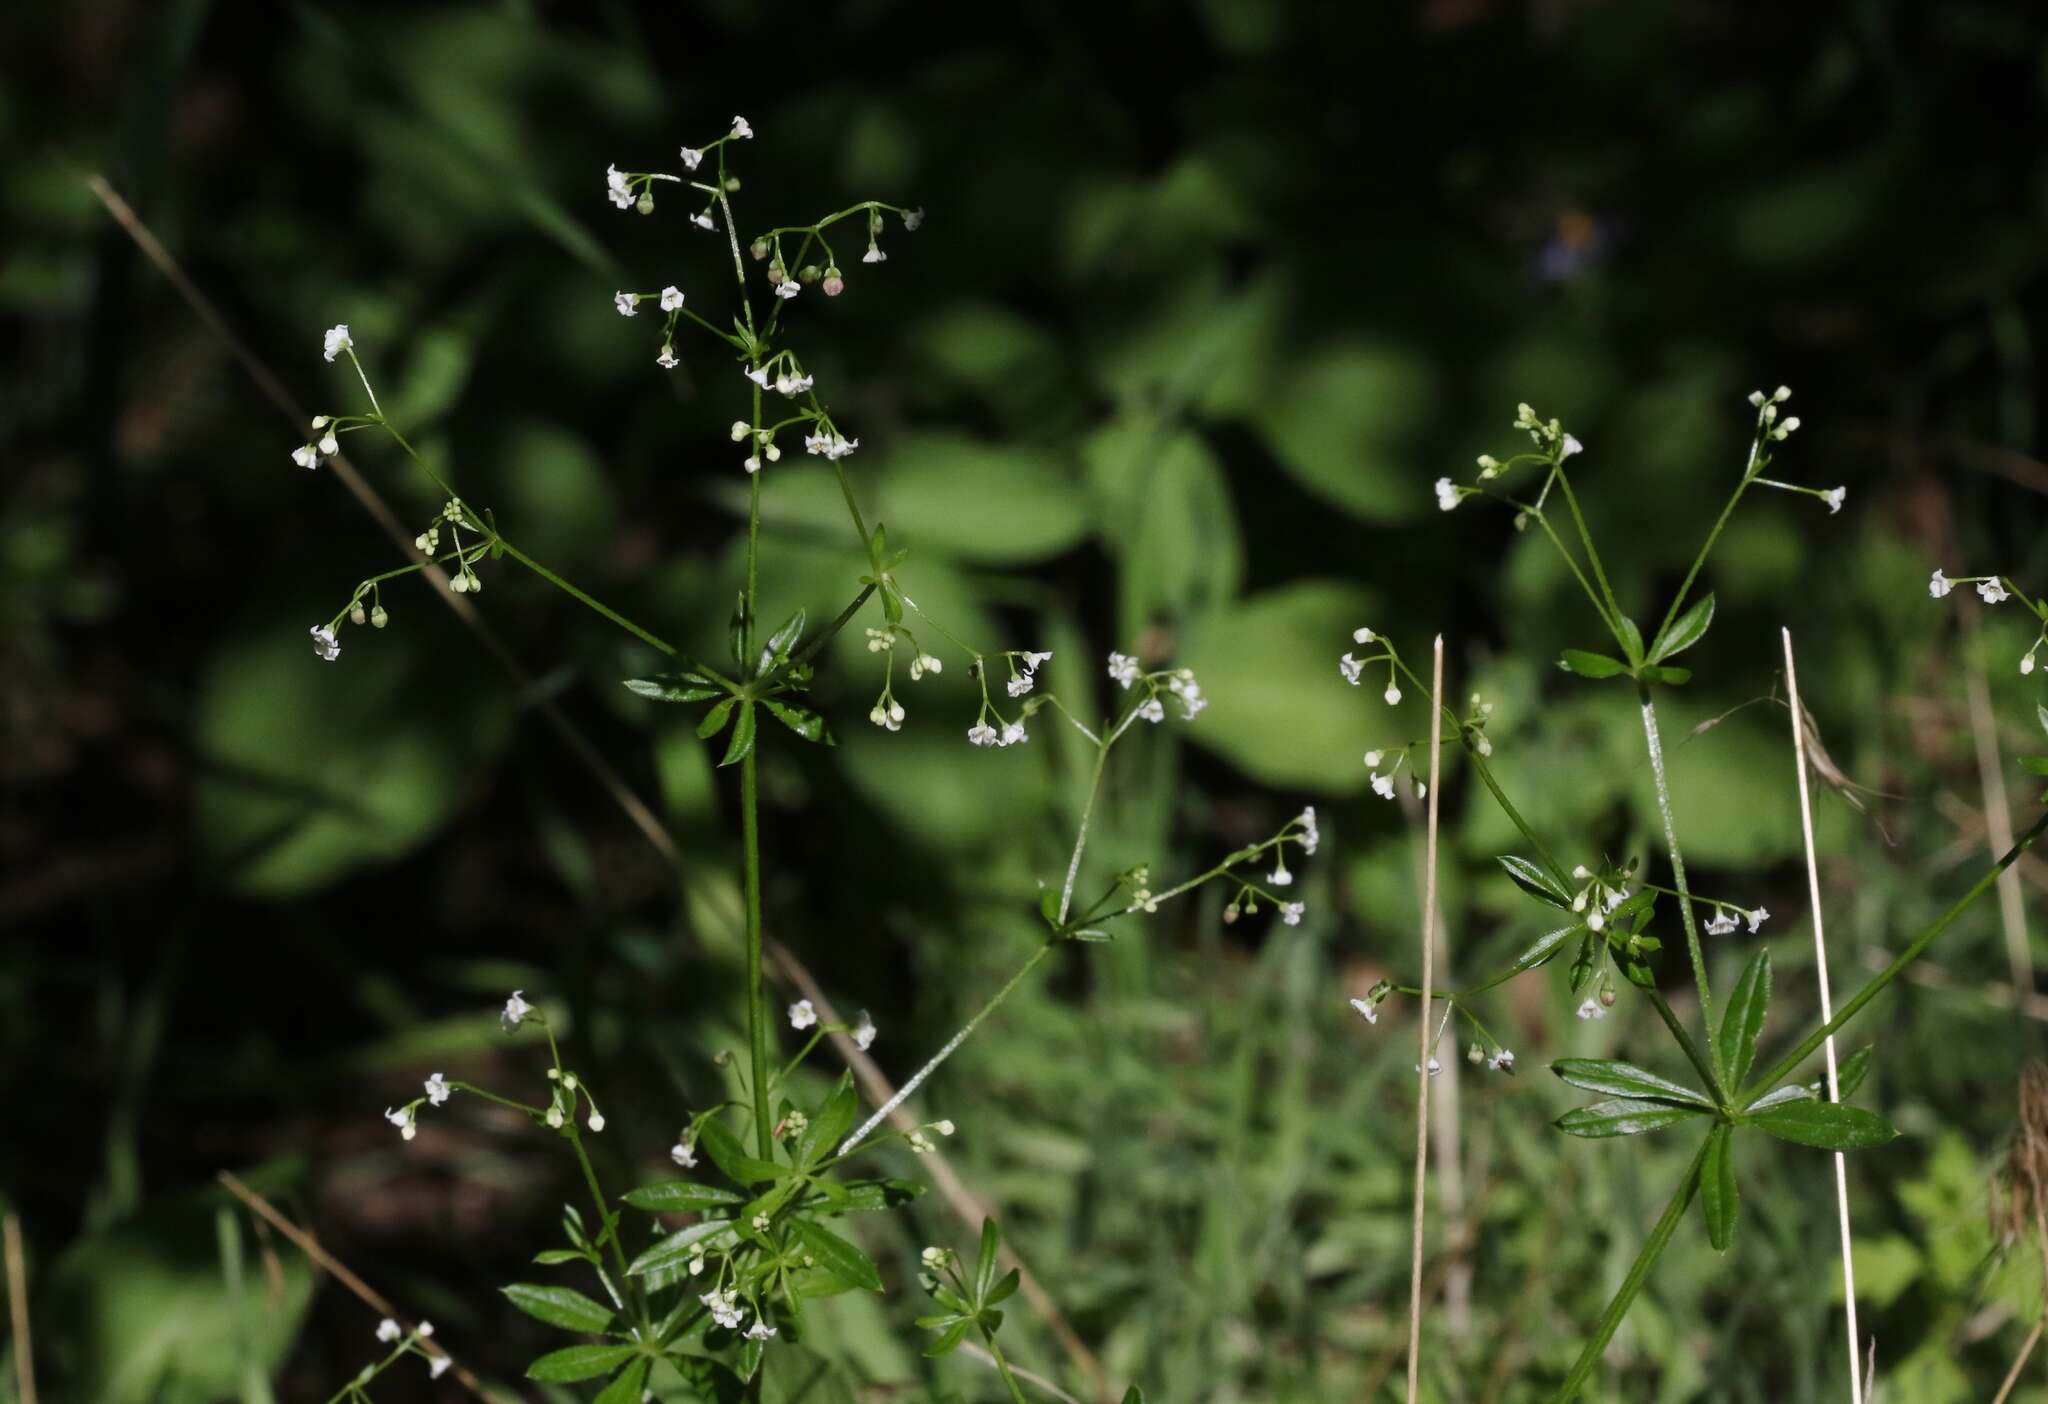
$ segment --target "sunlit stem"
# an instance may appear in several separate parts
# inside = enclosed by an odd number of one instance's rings
[[[643,642],[669,656],[678,656],[679,650],[573,584],[532,558],[501,536],[493,538],[507,556]]]
[[[742,830],[745,877],[748,1028],[750,1059],[749,1083],[759,1154],[763,1160],[773,1161],[773,1125],[769,1116],[767,1012],[762,970],[762,939],[758,810],[757,746],[750,746],[741,762]]]
[[[1675,815],[1654,704],[1647,684],[1638,682],[1638,689],[1646,740],[1658,805],[1679,897],[1678,906],[1697,989],[1709,1053],[1713,1046],[1713,1024],[1710,988],[1684,863],[1675,828]]]

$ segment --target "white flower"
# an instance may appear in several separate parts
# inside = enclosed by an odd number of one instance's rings
[[[697,1161],[693,1143],[680,1141],[670,1149],[670,1159],[680,1168],[688,1169],[696,1167]]]
[[[943,1136],[950,1137],[955,1134],[957,1127],[951,1119],[942,1119],[932,1124],[934,1128]]]
[[[1829,508],[1831,514],[1838,513],[1843,505],[1846,495],[1846,486],[1841,486],[1820,493],[1820,498]]]
[[[736,139],[750,139],[755,135],[753,130],[745,117],[736,115],[733,119],[730,136]]]
[[[1371,778],[1371,787],[1373,791],[1384,799],[1390,801],[1395,798],[1395,791],[1392,773],[1384,775],[1374,773]]]
[[[744,1318],[733,1293],[714,1291],[700,1296],[700,1301],[710,1312],[718,1325],[727,1329],[736,1329]]]
[[[1028,741],[1024,722],[1020,721],[1005,723],[997,744],[1004,747]]]
[[[1770,915],[1766,909],[1760,907],[1745,913],[1751,935],[1755,934]]]
[[[779,298],[786,300],[793,299],[801,290],[801,285],[793,279],[785,278],[774,286],[775,295]]]
[[[620,291],[615,293],[615,307],[621,316],[630,318],[636,315],[637,308],[638,294]]]
[[[338,641],[330,626],[313,626],[310,631],[316,655],[324,661],[333,661],[338,658],[340,650]]]
[[[564,1111],[558,1099],[550,1105],[544,1117],[545,1124],[552,1129],[560,1129],[564,1124],[565,1118]]]
[[[2019,670],[2022,675],[2029,675],[2034,671],[2036,664],[2036,653],[2042,644],[2038,641],[2023,657],[2019,666]]]
[[[1377,1024],[1377,1017],[1375,1005],[1366,999],[1354,997],[1350,999],[1350,1004],[1369,1024]]]
[[[682,308],[685,300],[684,295],[676,286],[670,285],[661,291],[659,301],[660,308],[665,311],[673,311]]]
[[[1165,715],[1163,703],[1155,696],[1149,698],[1136,709],[1136,715],[1144,720],[1155,723],[1162,722]]]
[[[765,389],[769,384],[768,369],[764,366],[755,366],[744,370],[745,377]]]
[[[1020,659],[1020,664],[1027,673],[1035,673],[1036,669],[1043,664],[1050,661],[1053,656],[1051,651],[1027,651],[1022,652]]]
[[[416,1135],[416,1128],[414,1107],[409,1105],[396,1110],[388,1108],[384,1114],[385,1119],[400,1130],[401,1138],[410,1142]]]
[[[396,1342],[404,1333],[402,1327],[395,1319],[387,1317],[380,1321],[375,1333],[377,1340],[387,1343]]]
[[[1383,695],[1385,702],[1390,706],[1398,704],[1402,698],[1402,694],[1396,682],[1391,679]]]
[[[1353,686],[1360,685],[1362,675],[1363,661],[1355,658],[1348,652],[1341,656],[1339,666],[1342,677]]]
[[[927,1270],[937,1272],[945,1266],[950,1256],[947,1250],[934,1246],[926,1246],[920,1256],[920,1261]]]
[[[809,999],[801,999],[788,1007],[787,1014],[792,1028],[799,1031],[811,1027],[819,1021],[814,1007]]]
[[[352,350],[353,345],[348,326],[344,324],[338,324],[324,333],[324,359],[332,363],[343,350]]]
[[[434,1328],[431,1322],[422,1320],[415,1329],[415,1334],[422,1339],[431,1338],[434,1334]]]
[[[885,705],[879,701],[869,714],[869,720],[875,725],[891,732],[899,731],[906,714],[901,705],[892,701]]]
[[[430,1379],[438,1380],[453,1364],[452,1357],[445,1355],[436,1355],[429,1361]]]
[[[673,351],[671,344],[665,343],[657,357],[657,364],[666,369],[672,369],[678,364],[678,360]]]
[[[338,439],[333,431],[329,430],[319,441],[317,447],[321,454],[330,457],[337,455],[339,450]]]
[[[694,171],[700,166],[705,154],[703,150],[685,146],[680,148],[680,159],[687,170]]]
[[[533,1010],[533,1006],[523,999],[523,991],[515,990],[508,999],[501,1015],[501,1025],[508,1031],[518,1026]]]
[[[1588,995],[1577,1008],[1577,1017],[1583,1020],[1596,1020],[1605,1017],[1606,1009],[1596,998]]]
[[[1978,583],[1976,589],[1981,598],[1988,604],[1996,604],[2009,598],[2009,593],[1998,578],[1994,577]]]
[[[1363,764],[1370,769],[1376,769],[1382,762],[1384,753],[1378,748],[1365,753],[1363,757]]]
[[[425,1081],[424,1086],[429,1103],[437,1107],[447,1102],[451,1094],[451,1090],[447,1084],[442,1073],[434,1071]]]
[[[607,1122],[600,1112],[593,1104],[587,1118],[587,1125],[589,1130],[594,1133],[602,1133]]]
[[[1138,660],[1133,656],[1112,652],[1109,656],[1107,673],[1109,677],[1127,690],[1135,683],[1139,676]]]
[[[1362,645],[1374,642],[1378,636],[1371,628],[1363,626],[1353,631],[1354,642]]]
[[[1560,461],[1582,452],[1582,445],[1575,437],[1566,433],[1563,438]]]
[[[1305,854],[1314,855],[1319,844],[1319,831],[1314,806],[1307,806],[1298,818],[1302,831],[1300,838],[1302,850]]]
[[[902,211],[901,218],[905,229],[910,232],[914,232],[918,230],[924,221],[926,216],[923,207]]]
[[[877,1035],[877,1029],[868,1013],[864,1010],[850,1036],[860,1050],[865,1051],[871,1047]]]
[[[1286,868],[1283,855],[1277,861],[1275,870],[1269,875],[1268,880],[1273,886],[1280,887],[1291,885],[1293,881],[1293,874]]]
[[[990,747],[998,744],[998,732],[984,721],[979,721],[968,729],[967,737],[972,745]]]
[[[929,1154],[935,1150],[935,1144],[921,1129],[909,1133],[906,1139],[908,1146],[915,1154]]]
[[[1704,930],[1711,935],[1723,935],[1731,933],[1736,930],[1739,920],[1737,913],[1731,909],[1719,908],[1708,919],[1704,924]]]
[[[292,458],[295,464],[306,469],[316,469],[320,463],[320,457],[314,446],[309,443],[300,446],[292,452]]]
[[[757,1318],[754,1323],[747,1328],[746,1335],[749,1339],[763,1340],[774,1337],[777,1333],[776,1329],[767,1325],[764,1318]]]
[[[1492,1070],[1511,1074],[1514,1069],[1515,1056],[1512,1051],[1506,1048],[1502,1048],[1488,1060],[1487,1066]]]
[[[1034,676],[1028,672],[1011,676],[1006,683],[1006,694],[1013,699],[1031,692],[1035,682]]]
[[[792,374],[784,373],[777,376],[774,387],[777,392],[787,397],[793,397],[811,389],[814,384],[814,376],[807,374]]]
[[[1298,902],[1281,904],[1281,913],[1284,924],[1291,926],[1299,926],[1305,911],[1305,904]]]
[[[1435,488],[1439,509],[1446,512],[1454,510],[1459,505],[1460,495],[1449,477],[1441,477],[1436,481]]]
[[[1942,598],[1947,596],[1953,588],[1953,582],[1946,578],[1942,570],[1936,569],[1932,574],[1928,587],[1928,591],[1931,598]]]
[[[708,210],[699,212],[691,217],[689,222],[698,227],[707,231],[715,231],[716,225]]]
[[[871,243],[862,257],[862,263],[871,264],[886,261],[887,255],[878,246]]]
[[[1193,720],[1208,706],[1208,700],[1202,696],[1199,687],[1191,677],[1182,685],[1173,686],[1173,690],[1178,694],[1183,706],[1183,716],[1185,720]]]
[[[758,473],[761,469],[762,463],[759,455],[750,455],[743,462],[744,470],[750,474]]]
[[[614,205],[622,210],[632,208],[635,200],[628,178],[614,166],[609,165],[606,172],[608,197]]]

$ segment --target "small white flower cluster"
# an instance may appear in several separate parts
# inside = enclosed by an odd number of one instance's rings
[[[1799,428],[1801,422],[1797,416],[1787,416],[1780,420],[1779,407],[1792,396],[1789,386],[1781,385],[1767,396],[1762,390],[1752,391],[1747,401],[1758,410],[1757,427],[1760,434],[1773,441],[1782,441]]]
[[[1504,462],[1491,454],[1477,455],[1478,479],[1481,483],[1493,480],[1511,469],[1530,463],[1540,463],[1556,469],[1567,459],[1582,452],[1584,446],[1573,435],[1564,431],[1558,418],[1542,419],[1528,403],[1520,403],[1512,427],[1528,433],[1536,452],[1514,455]],[[1483,488],[1458,485],[1449,475],[1435,480],[1434,489],[1438,508],[1445,513],[1455,510],[1465,497],[1484,492]],[[1528,514],[1525,509],[1516,516],[1517,530],[1525,526]]]
[[[1603,983],[1596,995],[1588,995],[1575,1010],[1578,1019],[1591,1021],[1604,1018],[1616,1001],[1616,995],[1611,986]]]
[[[1053,657],[1050,651],[1036,652],[1024,651],[1007,653],[1004,656],[1010,667],[1010,676],[1006,685],[1007,695],[1012,698],[1022,697],[1032,691],[1036,681],[1036,669]]]
[[[1371,749],[1364,753],[1362,761],[1369,770],[1371,790],[1382,799],[1390,801],[1396,798],[1395,778],[1409,759],[1411,745],[1392,749],[1393,761],[1383,774],[1378,767],[1385,763],[1389,751],[1379,748]],[[1410,774],[1414,795],[1419,800],[1426,797],[1429,788],[1417,770],[1411,769]]]
[[[1630,895],[1625,881],[1614,875],[1605,873],[1596,874],[1582,864],[1572,870],[1571,878],[1583,884],[1572,900],[1570,910],[1582,916],[1589,930],[1599,932],[1606,926],[1606,918]]]
[[[292,461],[298,466],[309,470],[316,469],[339,453],[337,433],[343,423],[342,418],[321,414],[312,417],[311,428],[319,437],[302,445],[291,453]]]
[[[1048,697],[1030,697],[1014,721],[1005,719],[989,694],[988,679],[990,656],[976,656],[970,673],[980,682],[982,697],[976,721],[967,731],[967,739],[973,746],[993,748],[1007,747],[1029,741],[1026,722],[1040,706],[1052,700]],[[1012,699],[1024,698],[1033,693],[1038,681],[1038,669],[1052,659],[1052,651],[1008,650],[993,656],[1003,661],[1009,674],[1005,684],[1006,695]]]
[[[587,1086],[583,1085],[575,1072],[551,1067],[546,1076],[555,1084],[548,1109],[542,1118],[550,1129],[560,1129],[573,1117],[579,1095],[590,1104],[586,1122],[588,1129],[594,1133],[603,1132],[606,1122]]]
[[[1142,685],[1147,695],[1134,709],[1129,717],[1155,723],[1163,722],[1166,715],[1164,704],[1159,695],[1161,686],[1181,703],[1183,720],[1193,720],[1207,707],[1208,702],[1191,669],[1184,668],[1146,672],[1136,657],[1113,651],[1108,656],[1107,675],[1125,691]]]
[[[1287,843],[1298,844],[1304,856],[1313,855],[1320,845],[1320,831],[1314,807],[1309,806],[1288,821],[1272,839],[1243,850],[1230,860],[1231,865],[1251,859],[1271,848],[1276,864],[1265,880],[1270,887],[1281,888],[1293,885],[1294,876],[1284,860]],[[1261,896],[1276,906],[1285,925],[1298,926],[1306,913],[1305,903],[1282,901],[1272,892],[1232,874],[1239,888],[1223,910],[1222,919],[1227,924],[1236,923],[1241,913],[1256,913]],[[1131,881],[1138,885],[1131,910],[1157,911],[1158,899],[1143,885],[1148,879],[1146,868],[1132,869]]]
[[[852,1026],[838,1024],[820,1027],[819,1014],[811,1000],[805,997],[788,1006],[787,1015],[791,1028],[799,1032],[816,1027],[820,1028],[820,1033],[835,1032],[847,1034],[861,1051],[865,1051],[872,1046],[878,1031],[870,1015],[864,1010]],[[792,1117],[800,1117],[801,1113],[792,1113]]]
[[[1756,424],[1756,444],[1751,457],[1750,479],[1762,486],[1813,496],[1827,506],[1831,514],[1838,514],[1846,500],[1846,486],[1823,490],[1756,476],[1768,462],[1764,447],[1767,443],[1782,442],[1800,427],[1801,421],[1797,416],[1780,416],[1780,406],[1791,397],[1790,387],[1781,385],[1768,395],[1760,389],[1748,395],[1748,403],[1758,410]]]
[[[941,1137],[951,1137],[957,1129],[954,1122],[949,1119],[942,1119],[911,1131],[906,1135],[906,1143],[913,1152],[919,1154],[929,1154],[936,1150],[936,1144],[927,1133],[935,1130]]]
[[[1734,932],[1740,922],[1746,920],[1751,934],[1755,934],[1769,917],[1769,911],[1762,907],[1746,910],[1723,903],[1715,903],[1713,913],[1704,924],[1703,928],[1708,934],[1722,935]]]
[[[1361,686],[1364,671],[1367,666],[1384,662],[1387,666],[1387,685],[1382,696],[1388,706],[1398,705],[1403,696],[1397,681],[1397,661],[1390,643],[1368,626],[1361,626],[1353,631],[1354,644],[1363,645],[1379,644],[1382,651],[1361,658],[1347,652],[1340,657],[1339,664],[1340,675],[1352,686]]]
[[[2043,623],[2034,643],[2021,658],[2018,670],[2023,675],[2029,675],[2036,669],[2039,652],[2048,642],[2048,611],[2041,602],[2030,599],[2022,592],[2010,587],[2008,577],[1999,576],[1948,578],[1939,568],[1932,573],[1928,587],[1929,597],[1937,599],[1946,598],[1956,585],[1974,584],[1980,598],[1986,605],[1997,605],[2017,595],[2025,606],[2042,619]]]
[[[823,428],[807,436],[804,442],[807,453],[824,457],[829,461],[836,461],[848,457],[859,448],[859,439],[846,439],[836,428]]]
[[[865,629],[868,652],[888,655],[883,690],[868,717],[873,724],[891,732],[899,730],[908,713],[893,696],[893,680],[896,646],[899,640],[906,644],[911,655],[908,671],[912,682],[944,673],[944,665],[941,659],[922,650],[912,632],[902,624],[889,624],[882,628]]]
[[[399,1345],[402,1351],[419,1355],[427,1360],[430,1379],[437,1380],[454,1364],[451,1356],[428,1352],[421,1344],[434,1336],[434,1327],[430,1321],[422,1321],[408,1334],[395,1318],[386,1317],[380,1321],[375,1331],[375,1337],[379,1342],[389,1345]]]
[[[744,1319],[736,1294],[729,1290],[715,1290],[699,1296],[700,1303],[706,1307],[717,1325],[729,1330],[738,1328]]]

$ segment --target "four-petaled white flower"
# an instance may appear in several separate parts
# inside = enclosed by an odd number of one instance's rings
[[[1832,489],[1821,492],[1819,497],[1829,508],[1831,514],[1838,513],[1843,505],[1846,495],[1846,486],[1838,486]]]
[[[730,137],[737,139],[751,139],[754,135],[754,131],[745,117],[736,115],[733,119]]]
[[[1461,494],[1448,477],[1441,477],[1436,481],[1435,488],[1439,509],[1446,512],[1454,510],[1459,504]]]
[[[1587,996],[1576,1010],[1577,1017],[1583,1020],[1596,1020],[1605,1017],[1606,1009],[1595,997]]]
[[[1028,740],[1024,723],[1020,721],[1005,723],[997,744],[1004,747],[1024,742]]]
[[[696,1167],[697,1161],[693,1142],[679,1141],[670,1150],[670,1159],[680,1168],[688,1169]]]
[[[378,1341],[388,1343],[395,1342],[401,1338],[404,1333],[399,1323],[394,1318],[386,1317],[381,1320],[376,1329],[375,1335]]]
[[[1739,923],[1739,916],[1734,910],[1726,908],[1717,908],[1704,924],[1704,930],[1711,935],[1724,935],[1735,931]]]
[[[1427,1069],[1429,1077],[1434,1077],[1440,1074],[1442,1066],[1438,1058],[1432,1056],[1429,1060]],[[1416,1065],[1416,1071],[1422,1071],[1420,1065]]]
[[[1169,680],[1169,690],[1178,697],[1183,706],[1183,718],[1192,721],[1209,705],[1196,679],[1184,670]]]
[[[310,631],[316,656],[325,661],[333,661],[338,658],[340,651],[339,643],[331,627],[327,626],[313,626]]]
[[[425,1080],[424,1085],[427,1098],[431,1105],[440,1106],[447,1102],[452,1093],[441,1072],[434,1072]]]
[[[1489,1059],[1487,1065],[1492,1070],[1511,1074],[1514,1069],[1515,1056],[1511,1049],[1502,1048]]]
[[[862,257],[862,263],[872,264],[886,261],[887,255],[878,246],[871,243]]]
[[[1384,775],[1374,772],[1371,777],[1371,789],[1382,798],[1391,801],[1396,797],[1392,772]]]
[[[792,374],[785,372],[777,376],[774,387],[777,392],[787,397],[793,397],[811,389],[814,384],[814,377],[809,374]]]
[[[1269,875],[1268,880],[1273,886],[1280,887],[1291,885],[1294,881],[1293,874],[1286,868],[1283,855],[1278,855],[1274,871]]]
[[[1767,909],[1760,907],[1745,913],[1751,935],[1755,934],[1770,915]]]
[[[698,227],[707,231],[715,231],[716,225],[710,213],[707,209],[691,216],[689,222]]]
[[[1999,578],[1993,577],[1978,583],[1976,589],[1981,598],[1988,604],[1996,604],[2009,598],[2009,593]]]
[[[1283,923],[1289,926],[1299,926],[1305,911],[1305,904],[1300,902],[1282,903],[1281,912]]]
[[[1572,435],[1568,433],[1563,436],[1562,445],[1559,456],[1561,461],[1583,451],[1583,445]]]
[[[415,1138],[417,1131],[414,1106],[410,1105],[395,1110],[388,1108],[384,1114],[386,1120],[399,1129],[402,1139],[409,1141]]]
[[[656,359],[658,364],[665,369],[673,369],[678,363],[678,359],[675,355],[671,344],[665,342]]]
[[[1136,715],[1140,718],[1153,723],[1158,723],[1164,720],[1165,713],[1163,705],[1156,696],[1147,699],[1136,710]]]
[[[802,999],[788,1006],[787,1013],[792,1029],[801,1030],[814,1026],[819,1020],[812,1002],[807,999]]]
[[[833,461],[850,456],[859,446],[859,439],[846,439],[835,430],[828,434],[822,430],[806,436],[804,443],[807,453],[819,455]]]
[[[664,288],[660,293],[659,304],[663,311],[672,311],[680,309],[684,304],[685,298],[683,293],[673,284]]]
[[[968,729],[967,738],[971,744],[978,746],[992,747],[998,744],[998,732],[984,721],[979,721]]]
[[[769,384],[769,376],[768,369],[764,366],[756,366],[745,369],[743,373],[745,377],[765,389]],[[735,440],[742,435],[735,434]]]
[[[1940,569],[1936,569],[1932,574],[1928,588],[1929,595],[1933,598],[1942,598],[1947,596],[1953,588],[1953,582],[1948,579]]]
[[[801,290],[801,285],[793,279],[785,278],[774,286],[774,292],[777,297],[785,300],[792,299],[798,295]]]
[[[850,1036],[860,1050],[865,1051],[871,1047],[879,1031],[868,1013],[863,1011]]]
[[[745,1333],[748,1338],[758,1340],[763,1340],[774,1337],[777,1333],[776,1329],[768,1325],[764,1318],[757,1318],[747,1329]]]
[[[608,197],[617,208],[623,210],[632,208],[636,202],[628,177],[614,166],[608,164],[607,173],[607,185]]]
[[[353,345],[348,326],[344,324],[338,324],[324,332],[324,359],[332,363],[342,351],[352,350]]]
[[[1314,806],[1307,806],[1298,818],[1302,831],[1300,837],[1302,850],[1305,854],[1314,855],[1319,844],[1319,830]]]
[[[1109,656],[1107,673],[1109,677],[1127,690],[1136,682],[1139,676],[1138,660],[1133,656],[1112,652]]]
[[[533,1010],[533,1006],[523,999],[523,991],[515,990],[508,999],[501,1015],[501,1025],[508,1031],[518,1026]]]
[[[301,467],[309,470],[318,468],[321,461],[320,455],[313,444],[307,443],[294,450],[291,455],[294,463]]]
[[[913,232],[917,231],[925,220],[925,212],[922,207],[901,212],[901,218],[906,231]]]
[[[737,1329],[743,1320],[743,1314],[738,1306],[735,1294],[729,1291],[714,1291],[700,1296],[700,1301],[710,1312],[716,1324],[727,1329]]]
[[[630,318],[636,315],[639,294],[620,291],[615,293],[615,307],[621,316]]]
[[[436,1355],[430,1361],[429,1365],[430,1379],[438,1380],[454,1363],[452,1357],[445,1355]]]
[[[1385,702],[1390,706],[1398,704],[1403,697],[1397,683],[1390,679],[1389,683],[1383,695]]]
[[[1354,686],[1360,685],[1364,663],[1347,652],[1339,658],[1340,675],[1349,683]]]
[[[1377,1024],[1376,1006],[1367,999],[1354,997],[1349,1000],[1352,1007],[1369,1023]]]
[[[685,146],[680,148],[680,158],[686,170],[695,171],[700,166],[705,154],[703,150]]]

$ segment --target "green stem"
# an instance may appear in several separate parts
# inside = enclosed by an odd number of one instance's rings
[[[769,1116],[767,1014],[763,987],[757,763],[757,747],[749,747],[742,761],[741,793],[742,801],[743,856],[745,876],[748,1024],[750,1055],[750,1085],[759,1154],[763,1160],[773,1161],[773,1124]]]
[[[2044,814],[1941,917],[1923,931],[1882,971],[1837,1010],[1834,1017],[1809,1034],[1795,1048],[1744,1089],[1738,1100],[1745,1105],[1760,1093],[1775,1086],[1840,1029],[1930,946],[1966,909],[1994,885],[2001,874],[2048,829],[2048,814]]]
[[[807,662],[819,652],[857,613],[874,592],[876,586],[869,584],[864,587],[830,624],[793,656],[785,666],[785,672]]]
[[[1696,1190],[1707,1147],[1703,1141],[1677,1189],[1617,1292],[1609,1303],[1552,1404],[1569,1404],[1578,1394],[1598,1366],[1602,1354],[1676,1230]]]
[[[986,1339],[991,1356],[1015,1404],[1027,1404],[1020,1385],[1011,1370],[993,1333],[988,1333]]]
[[[1619,643],[1623,642],[1625,652],[1631,655],[1629,660],[1632,665],[1640,661],[1622,638],[1620,626],[1624,617],[1605,574],[1589,531],[1569,482],[1569,478],[1560,467],[1556,472],[1556,479],[1564,494],[1567,505],[1587,555],[1589,565],[1598,584]]]
[[[565,1123],[564,1129],[577,1159],[596,1212],[599,1230],[610,1246],[620,1282],[630,1287],[633,1283],[627,1272],[627,1264],[612,1216],[607,1210],[605,1198],[574,1121],[572,1108],[570,1117]],[[635,1290],[636,1306],[641,1307],[644,1318],[644,1297]]]
[[[1057,920],[1063,925],[1067,920],[1080,865],[1088,837],[1091,818],[1103,775],[1108,749],[1107,743],[1098,743],[1087,792],[1079,822],[1076,839],[1063,885]]]
[[[1701,1015],[1710,1053],[1713,1046],[1713,1023],[1710,987],[1684,863],[1675,828],[1675,816],[1653,701],[1647,684],[1638,681],[1638,690],[1647,745],[1660,813],[1679,897],[1679,909],[1700,1002]]]
[[[1467,741],[1466,749],[1476,771],[1505,815],[1534,849],[1554,880],[1562,887],[1569,883],[1568,875],[1548,848],[1507,797],[1497,781],[1489,765]]]
[[[1718,1105],[1726,1106],[1726,1097],[1719,1083],[1711,1061],[1685,1028],[1660,991],[1650,987],[1644,991]]]
[[[1652,637],[1651,642],[1663,636],[1681,612],[1690,590],[1757,469],[1761,443],[1760,439],[1754,442],[1744,475],[1714,523],[1705,541],[1693,561],[1658,630]]]
[[[679,650],[604,604],[524,553],[500,536],[493,538],[508,556],[623,629],[666,655],[679,657]]]

